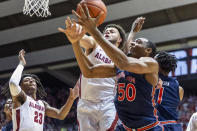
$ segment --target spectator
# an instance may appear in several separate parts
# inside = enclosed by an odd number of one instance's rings
[[[5,104],[4,107],[4,112],[6,117],[5,124],[2,128],[2,131],[12,131],[13,130],[12,117],[12,99],[8,99]]]

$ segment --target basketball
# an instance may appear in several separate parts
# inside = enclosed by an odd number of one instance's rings
[[[78,4],[77,9],[78,10],[76,10],[79,15],[81,14],[79,8],[79,4],[81,5],[84,10],[85,8],[84,4],[85,5],[86,4],[89,10],[90,15],[92,18],[96,18],[102,10],[103,12],[103,13],[98,22],[97,26],[98,26],[103,23],[106,17],[107,13],[107,9],[105,5],[102,0],[83,0]]]

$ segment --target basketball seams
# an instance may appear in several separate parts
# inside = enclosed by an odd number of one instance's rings
[[[101,0],[95,1],[82,0],[78,5],[77,8],[77,14],[78,12],[80,16],[81,15],[81,11],[79,9],[79,5],[81,5],[84,10],[85,5],[84,7],[85,3],[86,4],[88,8],[90,16],[94,18],[96,18],[100,13],[102,11],[104,12],[100,18],[99,19],[97,26],[98,26],[103,23],[106,17],[107,13],[107,9],[105,5]]]
[[[95,7],[93,8],[89,8],[91,9],[87,8],[89,9],[90,13],[92,13],[94,18],[99,15],[99,14],[101,10],[101,8],[98,8],[98,6],[88,4],[89,7]],[[103,22],[104,21],[106,16],[105,17],[105,13],[104,12],[103,16],[100,16],[104,18],[98,20],[100,21],[98,22],[100,26],[101,22],[102,24]],[[94,8],[97,8],[98,12],[97,10],[96,13],[94,11],[95,9]]]
[[[84,4],[86,4],[88,7],[88,11],[89,9],[90,16],[94,18],[98,16],[101,11],[104,11],[104,13],[99,20],[98,24],[99,23],[98,25],[102,24],[104,21],[106,17],[106,15],[105,11],[101,8],[91,3],[87,3],[83,2],[84,3],[80,3],[83,9],[84,8]]]
[[[101,8],[93,3],[89,3],[85,1],[86,2],[79,3],[82,4],[86,4],[87,6],[91,5],[89,6],[93,6],[105,12],[103,13],[106,13],[106,8],[104,11],[103,8]],[[105,8],[105,5],[101,6]]]

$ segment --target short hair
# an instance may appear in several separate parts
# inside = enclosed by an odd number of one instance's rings
[[[24,78],[27,77],[31,77],[35,79],[37,86],[37,92],[38,98],[42,99],[42,98],[46,97],[47,93],[46,93],[44,88],[38,76],[33,74],[23,74],[20,81],[19,85],[20,85]],[[1,91],[1,94],[5,95],[8,99],[9,97],[10,99],[11,95],[9,87],[9,82],[7,82],[4,86]]]
[[[146,47],[147,45],[147,47],[152,49],[152,52],[150,54],[151,57],[154,57],[156,54],[156,50],[157,52],[156,47],[155,43],[154,43],[151,41],[147,39],[149,41],[145,43],[147,43]]]
[[[125,47],[126,39],[126,34],[124,29],[122,29],[124,28],[117,24],[109,24],[107,25],[106,25],[103,31],[103,32],[108,28],[113,27],[111,28],[116,28],[119,32],[120,36],[122,40],[122,41],[119,46],[118,48],[123,49]]]
[[[156,56],[155,57],[155,58],[158,63],[160,68],[164,71],[170,73],[168,72],[174,71],[175,71],[175,70],[177,66],[177,57],[176,59],[175,55],[173,55],[164,51],[160,51],[162,52],[158,52]]]

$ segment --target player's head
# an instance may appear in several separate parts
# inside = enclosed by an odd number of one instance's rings
[[[145,38],[138,38],[133,42],[129,43],[128,48],[129,55],[136,58],[145,57],[154,57],[156,53],[156,45],[147,39]]]
[[[114,24],[108,24],[104,29],[103,31],[104,37],[112,43],[116,45],[118,48],[123,49],[125,45],[126,38],[126,34],[124,30],[120,25]]]
[[[8,100],[5,102],[4,108],[4,112],[6,115],[7,118],[8,116],[11,117],[12,115],[12,99],[8,98],[10,99],[6,99]]]
[[[173,72],[174,72],[177,66],[177,58],[175,56],[164,51],[160,51],[162,52],[157,53],[155,57],[155,59],[158,63],[160,68],[160,72],[163,72],[167,74],[172,71]]]
[[[37,94],[39,98],[44,98],[42,97],[46,96],[46,93],[44,88],[38,76],[37,76],[33,74],[23,74],[21,78],[20,85],[23,91],[28,95],[30,95]]]

